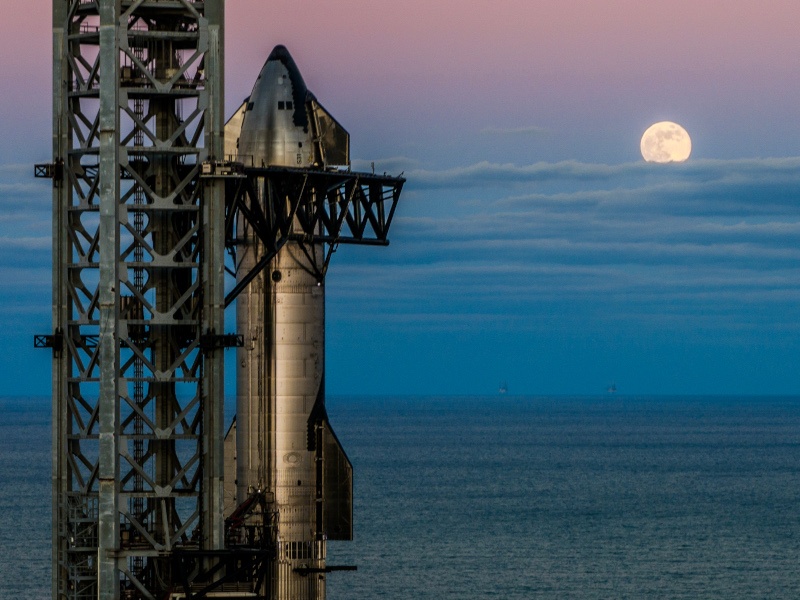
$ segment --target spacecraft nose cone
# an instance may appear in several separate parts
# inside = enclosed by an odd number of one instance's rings
[[[255,83],[244,113],[238,143],[238,153],[243,162],[257,166],[277,165],[284,166],[304,166],[313,164],[314,160],[308,109],[309,95],[306,85],[292,57],[284,46],[278,45],[272,50]]]
[[[270,67],[277,68],[281,68],[277,65],[281,65],[285,70],[291,84],[296,92],[305,96],[307,89],[306,85],[294,60],[286,47],[282,45],[276,45],[270,54],[262,70],[262,74],[266,72]]]
[[[267,60],[270,61],[274,60],[278,60],[282,61],[287,59],[292,60],[291,56],[287,48],[283,45],[276,45],[273,49],[269,56]]]

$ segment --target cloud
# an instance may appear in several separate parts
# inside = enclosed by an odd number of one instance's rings
[[[413,170],[407,174],[411,199],[401,199],[387,252],[339,252],[330,273],[329,299],[334,312],[359,301],[375,314],[404,315],[410,326],[419,315],[448,314],[444,322],[465,329],[475,326],[475,315],[516,314],[514,321],[538,323],[555,317],[591,322],[638,322],[663,325],[675,318],[678,329],[705,325],[739,332],[757,322],[766,328],[793,327],[800,312],[800,158],[698,161],[681,165],[652,165],[638,162],[618,165],[586,164],[573,161],[527,165],[480,163],[449,170]],[[365,300],[366,290],[380,300]]]
[[[393,175],[419,168],[421,164],[419,160],[407,157],[400,156],[373,160],[357,159],[352,159],[352,168],[354,171],[367,172],[372,172],[373,168],[376,173],[381,173],[385,172]]]
[[[29,213],[34,212],[39,213],[46,210],[50,210],[52,198],[50,181],[34,180],[32,165],[6,164],[0,164],[0,204],[6,216],[11,212]]]
[[[508,186],[518,184],[560,182],[571,186],[577,183],[593,183],[653,180],[686,182],[690,181],[699,182],[711,180],[726,181],[732,184],[757,181],[766,182],[797,181],[800,177],[800,157],[769,159],[745,159],[729,161],[711,160],[695,160],[684,163],[659,164],[640,162],[611,165],[573,161],[563,161],[555,163],[540,162],[530,165],[518,165],[510,163],[493,163],[486,161],[467,166],[438,171],[419,169],[408,172],[409,183],[417,189],[458,188],[500,185]]]
[[[412,187],[419,189],[486,187],[499,184],[506,185],[517,183],[563,179],[591,179],[595,180],[606,179],[612,175],[614,168],[603,165],[585,165],[572,161],[557,163],[537,163],[532,165],[520,166],[509,163],[501,164],[484,161],[469,166],[459,167],[441,171],[433,171],[422,169],[416,169],[409,173],[409,181]]]
[[[52,236],[51,212],[52,208],[52,190],[50,182],[34,180],[32,165],[20,164],[0,164],[0,269],[19,267],[24,265],[26,269],[15,269],[13,279],[7,277],[3,279],[5,289],[20,290],[20,282],[29,280],[21,274],[35,272],[41,268],[45,268],[49,279]],[[0,295],[0,302],[8,305],[9,299]]]
[[[50,199],[50,192],[49,187],[44,187],[38,182],[32,183],[0,183],[0,200],[5,204],[13,204],[18,202],[23,197],[41,197]]]

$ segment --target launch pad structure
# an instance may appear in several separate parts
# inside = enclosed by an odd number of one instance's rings
[[[225,450],[223,356],[225,348],[244,345],[246,332],[227,333],[224,309],[257,282],[268,290],[280,286],[274,267],[289,248],[310,258],[310,274],[321,290],[332,253],[340,243],[385,245],[404,179],[330,168],[319,151],[313,163],[253,165],[225,154],[224,75],[224,0],[53,0],[53,162],[36,166],[36,176],[53,179],[53,331],[35,338],[35,345],[53,350],[53,471],[52,596],[54,600],[219,598],[322,599],[325,595],[324,577],[335,568],[325,564],[325,542],[338,536],[326,527],[331,515],[353,509],[331,478],[346,457],[327,457],[324,380],[320,379],[317,401],[308,420],[308,451],[315,479],[303,486],[317,510],[307,528],[318,549],[305,556],[305,542],[285,543],[279,521],[286,518],[271,483],[239,492],[233,506],[226,507],[225,488],[237,479]],[[246,231],[259,254],[250,262],[240,261]],[[278,336],[267,314],[263,324],[267,344]],[[322,149],[324,133],[312,128],[313,143]],[[319,108],[310,94],[307,111]],[[278,402],[267,389],[264,402]]]

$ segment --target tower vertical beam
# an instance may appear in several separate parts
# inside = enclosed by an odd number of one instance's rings
[[[120,521],[119,516],[119,402],[120,356],[118,339],[119,317],[119,206],[120,184],[119,151],[119,43],[118,38],[119,0],[108,0],[99,4],[100,101],[99,112],[99,269],[98,301],[99,305],[99,335],[98,342],[100,373],[98,408],[99,425],[98,492],[99,519],[98,530],[98,596],[110,600],[118,599],[120,595],[118,557]]]
[[[224,548],[223,487],[224,463],[224,417],[223,400],[224,396],[223,351],[216,348],[205,357],[203,382],[204,412],[204,434],[205,478],[203,502],[205,506],[204,535],[207,549],[220,550]],[[225,183],[219,179],[202,179],[203,193],[202,221],[204,225],[202,274],[204,306],[202,327],[205,332],[224,333]],[[224,153],[224,1],[206,2],[205,14],[208,32],[208,45],[205,57],[205,80],[207,99],[205,122],[205,152],[201,153],[201,160],[222,160]]]

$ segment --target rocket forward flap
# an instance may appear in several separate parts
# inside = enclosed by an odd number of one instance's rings
[[[224,152],[226,160],[238,160],[238,143],[245,114],[249,100],[249,96],[243,102],[226,123],[224,130]]]
[[[316,99],[313,95],[309,93],[308,111],[313,114],[314,136],[320,156],[320,164],[327,166],[350,166],[349,133],[326,110]]]

